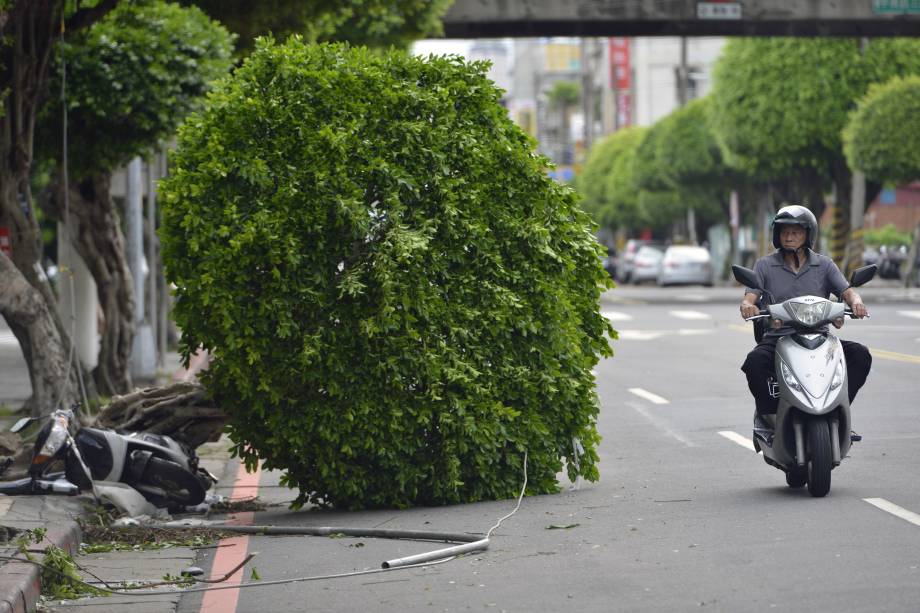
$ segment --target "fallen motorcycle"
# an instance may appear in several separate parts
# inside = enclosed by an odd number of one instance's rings
[[[70,433],[75,423],[76,404],[72,409],[53,411],[36,437],[27,478],[0,483],[0,494],[14,495],[52,493],[75,494],[82,490],[92,490],[94,481],[112,481],[124,483],[134,488],[155,506],[176,510],[201,503],[216,478],[198,465],[198,459],[193,450],[167,436],[148,433],[119,433],[111,430],[86,427],[78,428],[75,437]],[[20,431],[37,418],[23,418],[10,429],[14,432]],[[63,472],[51,472],[63,462]]]

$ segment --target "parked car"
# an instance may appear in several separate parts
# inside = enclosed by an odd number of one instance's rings
[[[684,245],[672,245],[665,251],[662,261],[661,270],[657,280],[659,286],[663,286],[679,284],[701,284],[710,287],[713,283],[713,275],[711,257],[709,251],[703,247]]]
[[[616,280],[621,283],[628,283],[632,281],[633,263],[634,258],[640,247],[645,246],[656,246],[663,250],[665,246],[664,244],[656,241],[639,239],[629,239],[620,251],[616,263]]]
[[[633,260],[632,267],[631,280],[635,283],[649,282],[656,283],[660,273],[664,251],[658,247],[647,245],[643,245],[638,250]]]

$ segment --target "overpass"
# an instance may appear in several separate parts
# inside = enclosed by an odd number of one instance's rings
[[[553,36],[738,36],[920,36],[920,0],[719,0],[706,2],[691,0],[456,0],[443,19],[446,38],[548,37]]]

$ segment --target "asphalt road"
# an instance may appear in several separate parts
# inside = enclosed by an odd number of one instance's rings
[[[737,441],[749,437],[753,407],[739,366],[753,341],[748,327],[738,317],[737,300],[700,300],[700,292],[676,290],[669,294],[629,292],[602,307],[619,332],[614,355],[596,368],[601,411],[601,480],[596,483],[564,484],[560,494],[525,498],[519,510],[494,533],[490,550],[422,568],[247,589],[203,609],[200,595],[184,596],[178,611],[595,611],[920,611],[920,437],[920,384],[920,303],[869,302],[872,320],[847,323],[840,336],[866,343],[876,355],[869,381],[854,404],[854,428],[865,436],[835,472],[829,496],[814,500],[805,491],[786,488],[783,475]],[[374,539],[254,536],[241,546],[260,553],[252,564],[261,580],[279,580],[379,568],[382,560],[435,549],[443,545]],[[483,533],[514,507],[514,500],[451,507],[353,513],[310,510],[291,512],[281,505],[255,515],[255,524],[369,527]],[[259,494],[264,501],[285,502],[293,497],[270,472],[261,476]],[[207,568],[217,550],[207,550],[199,562]]]

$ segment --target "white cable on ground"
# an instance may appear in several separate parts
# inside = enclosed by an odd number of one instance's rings
[[[197,593],[210,591],[270,586],[318,580],[342,578],[387,572],[404,569],[425,567],[450,561],[456,558],[459,553],[445,553],[458,548],[449,548],[421,555],[425,556],[442,553],[437,559],[419,563],[393,563],[398,561],[385,562],[383,567],[343,573],[310,576],[278,580],[262,581],[210,587],[179,589],[175,593]],[[402,532],[422,537],[426,540],[465,540],[470,536],[454,534],[373,529],[369,530],[341,528],[302,528],[300,530],[323,531],[335,530],[342,534],[363,532],[392,533]],[[488,531],[485,538],[457,547],[466,547],[485,543],[480,549],[487,548],[490,536],[504,521],[514,515],[520,508],[527,487],[527,453],[525,450],[523,470],[523,484],[514,509],[509,513],[499,519]],[[104,592],[117,595],[160,596],[167,592],[160,590],[115,590],[101,587],[79,580],[70,580]],[[217,526],[216,529],[243,533],[243,529],[257,529],[276,528],[265,526]],[[44,567],[41,563],[19,558],[5,558],[14,561],[29,563]],[[278,528],[279,532],[286,529]]]

